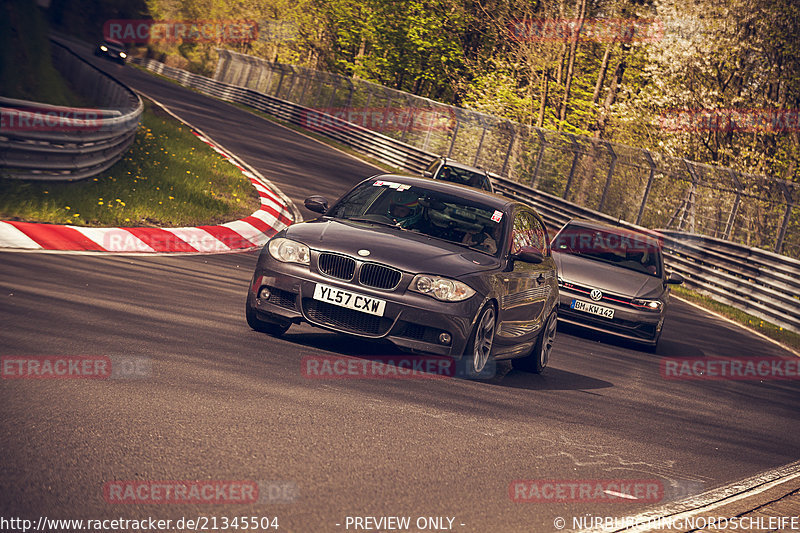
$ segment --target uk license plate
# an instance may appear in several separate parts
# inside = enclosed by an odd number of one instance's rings
[[[614,316],[614,309],[601,306],[587,302],[573,299],[571,303],[571,308],[580,311],[604,317],[612,320]]]
[[[338,288],[322,284],[316,284],[313,297],[316,300],[377,316],[383,316],[386,302],[383,300]]]

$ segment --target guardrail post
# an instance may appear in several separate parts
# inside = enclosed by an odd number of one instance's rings
[[[609,167],[606,180],[599,204],[597,210],[602,212],[613,177],[614,172],[617,159],[617,156],[613,149],[612,145],[608,141],[604,142],[604,143],[611,157],[611,161]]]
[[[783,246],[786,232],[793,208],[794,207],[792,195],[787,184],[783,182],[777,182],[781,188],[787,203],[782,223],[777,236],[775,248],[775,253],[781,254]]]
[[[735,171],[729,168],[728,170],[732,181],[737,191],[736,196],[725,227],[724,238],[729,241],[732,233],[735,219],[738,213],[738,210],[740,205],[742,189],[742,185]]]
[[[476,148],[475,156],[473,162],[473,166],[477,166],[478,164],[480,154],[487,130],[487,126],[483,123],[483,119],[481,117],[481,121],[483,125],[482,132],[477,149]]]
[[[274,66],[271,62],[268,65],[268,74],[267,79],[265,85],[264,94],[269,94],[269,91],[271,87],[271,79],[274,73]]]
[[[338,85],[334,84],[332,86],[333,89],[327,103],[327,111],[331,111],[333,107],[333,103],[338,89]]]
[[[223,71],[223,65],[225,65],[225,57],[220,51],[220,49],[216,49],[218,53],[218,60],[213,77],[213,79],[217,80],[221,80],[221,76]]]
[[[536,131],[540,139],[540,146],[537,158],[535,169],[530,181],[531,188],[536,188],[537,181],[539,172],[543,158],[544,152],[547,142],[544,134],[541,130],[537,128]]]
[[[447,157],[450,158],[454,149],[454,147],[457,135],[459,130],[460,120],[456,117],[455,127],[454,127],[450,145],[448,151]]]
[[[438,116],[438,112],[434,109],[432,111],[431,119],[429,119],[429,126],[427,130],[422,149],[426,152],[428,150],[429,142],[431,134],[435,120]]]
[[[417,104],[416,100],[412,100],[411,112],[410,113],[407,122],[402,131],[400,141],[404,143],[409,129],[410,129],[415,117],[416,112],[417,108]]]
[[[568,194],[570,190],[571,186],[577,166],[578,161],[580,156],[580,146],[577,141],[574,135],[570,133],[565,134],[570,138],[573,148],[574,154],[570,169],[562,198],[567,199]]]
[[[300,105],[305,105],[305,95],[308,88],[311,82],[312,75],[310,73],[306,73],[304,77],[304,81],[300,96],[297,103],[302,104]]]
[[[690,231],[694,233],[696,229],[695,226],[695,210],[696,188],[699,181],[699,178],[694,167],[684,158],[683,160],[688,171],[692,178],[692,185],[687,195],[681,220],[678,229],[682,230],[685,222],[687,213],[689,214]]]
[[[516,129],[513,124],[508,120],[507,123],[512,132],[511,139],[508,145],[501,171],[501,175],[505,176],[511,152],[512,152],[515,141],[516,141],[517,133]]]
[[[645,188],[636,221],[636,225],[640,225],[648,198],[653,184],[656,165],[653,160],[651,155],[648,151],[643,149],[642,151],[650,167],[648,181]]]

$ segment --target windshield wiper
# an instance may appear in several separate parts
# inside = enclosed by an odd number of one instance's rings
[[[384,226],[396,228],[406,231],[410,231],[410,230],[399,225],[399,223],[394,223],[386,221],[376,220],[371,218],[365,217],[349,217],[345,218],[342,218],[342,220],[372,223]]]

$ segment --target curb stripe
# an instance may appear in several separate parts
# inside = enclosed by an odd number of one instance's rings
[[[243,220],[239,220],[224,224],[224,227],[234,231],[240,235],[255,246],[262,246],[276,231],[270,227],[267,229],[267,233],[263,232],[249,222]]]
[[[8,222],[0,221],[0,243],[7,243],[7,246],[22,249],[40,249],[43,247],[37,243],[23,232]]]
[[[231,250],[208,232],[200,228],[188,227],[182,228],[165,228],[164,230],[175,235],[199,252],[203,253],[224,252]]]
[[[8,221],[7,223],[12,225],[38,244],[43,248],[54,250],[82,250],[101,251],[105,249],[100,247],[97,243],[87,238],[79,231],[71,226],[20,222]]]
[[[146,244],[140,239],[123,228],[74,228],[102,248],[99,248],[104,251],[115,252],[155,252],[157,251]]]
[[[134,227],[124,229],[138,238],[153,249],[168,252],[197,252],[197,250],[181,239],[175,234],[159,228]]]
[[[221,244],[229,249],[243,249],[258,246],[232,229],[224,225],[222,226],[200,226],[200,228],[206,231],[211,235],[220,241]]]

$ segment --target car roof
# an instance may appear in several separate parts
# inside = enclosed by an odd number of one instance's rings
[[[481,202],[496,209],[504,210],[513,205],[519,204],[532,209],[534,208],[520,202],[480,189],[443,180],[435,180],[427,178],[394,174],[382,174],[373,176],[364,181],[375,180],[381,180],[394,182],[407,185],[423,187],[438,192],[453,194],[471,201]]]
[[[103,41],[107,44],[119,47],[124,48],[125,45],[121,42],[116,40],[110,39],[106,39]]]
[[[619,235],[640,240],[654,246],[661,247],[663,237],[660,233],[650,230],[645,229],[641,230],[627,228],[620,226],[614,225],[610,223],[585,219],[571,219],[564,227],[568,225],[579,226],[583,228],[595,230],[600,230]]]

